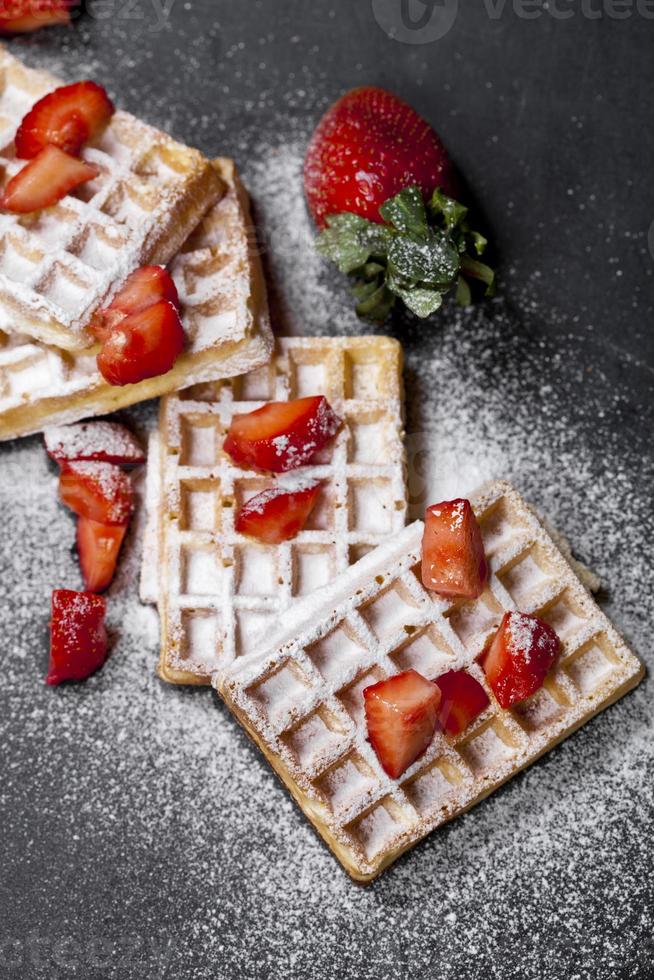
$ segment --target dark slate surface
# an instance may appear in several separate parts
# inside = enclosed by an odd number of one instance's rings
[[[349,883],[212,694],[166,688],[152,676],[157,626],[135,600],[139,536],[133,538],[111,598],[117,643],[106,669],[84,685],[55,692],[44,688],[49,590],[57,585],[78,586],[71,521],[56,504],[54,479],[37,438],[1,446],[0,630],[4,671],[0,691],[2,871],[0,878],[0,976],[34,978],[431,977],[435,978],[650,977],[653,957],[651,688],[648,683],[473,812],[431,839],[365,892]],[[474,314],[445,313],[430,329],[407,320],[389,326],[406,348],[409,445],[415,481],[422,452],[432,467],[462,469],[478,457],[480,475],[509,475],[556,522],[603,578],[606,607],[643,658],[651,658],[652,316],[654,258],[651,101],[653,24],[647,3],[559,0],[556,5],[444,2],[433,9],[409,0],[409,15],[427,23],[406,33],[399,0],[349,3],[174,1],[160,31],[152,0],[97,2],[71,32],[56,30],[11,43],[30,63],[106,82],[119,103],[208,152],[233,153],[256,187],[270,189],[267,151],[305,141],[320,111],[344,89],[367,81],[393,88],[433,120],[482,205],[497,248],[502,277],[501,300]],[[317,270],[298,249],[297,259],[268,254],[274,291],[284,308],[306,270],[306,330],[359,330],[338,277]],[[275,200],[257,200],[261,237],[280,237]],[[152,405],[130,414],[143,431],[153,423]]]

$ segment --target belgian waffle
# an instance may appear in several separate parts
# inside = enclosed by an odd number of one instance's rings
[[[423,522],[415,522],[347,571],[327,589],[294,608],[271,636],[215,680],[220,693],[349,874],[358,881],[369,881],[432,830],[472,806],[637,684],[644,669],[588,594],[533,513],[510,485],[498,482],[481,491],[473,503],[480,522],[491,573],[488,587],[477,601],[447,601],[422,588],[419,570]],[[368,685],[411,666],[432,680],[450,669],[467,669],[485,688],[491,703],[484,713],[458,738],[437,733],[429,749],[396,781],[384,773],[366,738],[362,691]],[[558,632],[564,652],[540,691],[508,711],[500,708],[476,659],[505,611],[517,608],[541,616]]]
[[[125,112],[117,111],[102,133],[83,150],[82,158],[100,169],[98,177],[80,186],[52,207],[27,215],[0,213],[0,331],[24,335],[71,351],[90,347],[94,342],[86,327],[93,312],[108,302],[134,268],[150,263],[167,264],[221,193],[220,181],[209,161],[200,152],[177,142]],[[38,99],[63,83],[48,73],[29,69],[0,46],[0,165],[8,181],[26,162],[15,159],[13,138],[24,115]]]
[[[401,348],[395,340],[382,337],[349,338],[281,338],[271,364],[230,382],[212,382],[162,399],[158,436],[151,442],[148,466],[148,529],[141,598],[158,602],[161,625],[160,677],[175,683],[207,684],[213,671],[222,671],[251,646],[255,636],[297,598],[319,588],[405,524],[407,503],[403,442]],[[346,423],[329,448],[300,474],[324,481],[320,496],[306,528],[292,541],[276,546],[263,546],[234,532],[235,513],[244,501],[274,483],[273,479],[235,466],[220,449],[233,414],[254,410],[266,401],[291,399],[311,394],[324,394]]]
[[[251,237],[251,223],[247,198],[230,159],[214,160],[214,167],[223,182],[225,194],[210,210],[170,265],[180,297],[181,311],[188,345],[170,372],[126,387],[110,386],[97,371],[95,353],[62,351],[22,337],[0,333],[0,440],[40,431],[46,426],[73,422],[85,417],[105,413],[211,378],[238,375],[268,361],[272,340],[263,276]]]

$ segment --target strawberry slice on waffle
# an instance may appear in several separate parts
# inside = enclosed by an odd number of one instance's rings
[[[421,756],[431,743],[436,730],[441,693],[437,685],[428,680],[416,671],[411,669],[367,687],[363,691],[365,711],[369,740],[385,772],[393,778],[399,778],[413,762]]]
[[[233,417],[223,448],[236,464],[265,471],[282,472],[293,470],[307,463],[330,442],[341,426],[342,420],[337,416],[323,395],[302,398],[286,402],[271,402],[261,408],[245,414],[238,414]]]
[[[480,659],[488,681],[501,707],[506,708],[525,699],[542,687],[546,675],[560,653],[561,645],[559,638],[550,625],[534,616],[519,612],[508,612],[504,616],[494,637]]]
[[[23,159],[30,159],[36,156],[48,145],[52,145],[74,156],[78,155],[85,143],[96,135],[106,124],[114,113],[115,109],[104,88],[93,81],[82,81],[60,87],[40,99],[24,117],[15,136],[16,155]]]
[[[487,579],[487,566],[481,532],[469,501],[461,497],[451,501],[445,501],[428,507],[425,516],[425,527],[423,536],[421,574],[423,585],[443,596],[452,598],[475,599],[481,595]]]
[[[294,538],[305,525],[317,500],[321,485],[320,481],[310,481],[293,489],[283,486],[272,487],[254,496],[243,505],[236,518],[235,527],[237,532],[254,538],[264,543],[275,544]]]
[[[98,370],[110,384],[117,386],[137,383],[148,378],[166,374],[173,366],[184,348],[185,335],[179,314],[179,299],[175,285],[168,271],[159,266],[146,266],[133,272],[108,307],[98,312],[93,319],[90,330],[103,344],[97,358]]]
[[[482,685],[470,674],[466,670],[447,671],[435,681],[441,693],[441,698],[439,714],[439,720],[442,730],[450,735],[457,735],[464,731],[485,709],[489,703],[489,699]]]
[[[99,170],[96,166],[82,161],[53,145],[47,145],[9,181],[0,198],[0,208],[19,214],[35,212],[55,204],[76,187],[98,176]]]

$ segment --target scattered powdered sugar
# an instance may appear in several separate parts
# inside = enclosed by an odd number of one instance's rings
[[[56,501],[56,480],[39,437],[0,447],[0,502],[4,527],[0,604],[4,652],[0,736],[8,761],[0,794],[5,842],[5,880],[20,883],[4,924],[8,936],[25,937],[27,922],[40,924],[40,938],[69,936],[85,951],[92,936],[142,942],[131,969],[108,957],[103,977],[126,977],[154,967],[179,977],[346,976],[354,980],[380,975],[487,978],[646,976],[652,959],[651,814],[654,808],[651,700],[647,682],[507,787],[421,845],[366,891],[351,885],[213,692],[167,687],[153,675],[158,646],[157,615],[137,602],[141,509],[127,538],[117,578],[108,595],[108,621],[115,645],[105,668],[82,685],[45,689],[50,589],[82,586],[73,550],[74,522]],[[607,585],[606,609],[640,655],[649,659],[654,593],[649,543],[652,539],[650,432],[628,382],[598,341],[597,353],[519,293],[467,312],[449,307],[428,324],[409,319],[387,327],[403,340],[406,355],[407,423],[410,484],[416,517],[428,502],[464,495],[485,478],[507,477],[561,530]],[[302,140],[280,126],[278,134],[244,161],[265,241],[279,328],[310,333],[359,332],[345,281],[312,252],[300,181]],[[131,412],[142,425],[153,425],[153,406]]]

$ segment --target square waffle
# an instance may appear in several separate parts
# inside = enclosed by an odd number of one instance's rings
[[[348,873],[358,881],[368,882],[429,832],[468,809],[637,684],[644,669],[590,596],[531,510],[508,484],[498,482],[482,490],[473,502],[482,531],[490,567],[490,582],[479,600],[449,601],[425,590],[419,578],[423,522],[414,522],[332,583],[328,589],[298,605],[254,651],[215,679],[219,691]],[[438,732],[427,751],[396,781],[385,774],[367,739],[362,691],[368,685],[411,667],[432,680],[450,669],[466,669],[484,686],[491,704],[465,732],[454,738]],[[500,708],[476,659],[505,612],[516,608],[542,617],[559,633],[563,652],[539,692],[508,710]]]
[[[167,264],[221,193],[220,180],[207,159],[198,151],[177,142],[125,112],[117,111],[99,136],[85,147],[80,156],[100,169],[99,176],[77,188],[52,207],[26,215],[0,213],[0,331],[23,334],[66,350],[86,349],[96,342],[85,329],[94,310],[106,305],[133,269],[146,264]],[[0,163],[6,182],[26,164],[15,158],[13,139],[22,118],[36,101],[63,82],[48,73],[27,68],[0,46]]]
[[[169,266],[180,296],[181,312],[188,345],[169,373],[120,388],[107,383],[96,368],[95,353],[63,351],[26,338],[0,333],[0,441],[32,433],[50,425],[69,423],[89,416],[106,413],[207,379],[241,374],[266,362],[270,356],[272,340],[262,269],[251,240],[251,222],[247,197],[230,160],[214,160],[214,168],[223,182],[224,196],[213,206]]]
[[[195,387],[162,400],[158,435],[152,441],[149,452],[147,506],[149,516],[141,594],[144,601],[158,601],[161,626],[160,677],[174,683],[208,684],[214,671],[222,671],[248,649],[265,624],[267,629],[296,598],[318,589],[405,524],[407,504],[403,442],[401,348],[395,340],[383,337],[335,338],[280,338],[271,365],[234,380]],[[301,469],[303,477],[323,480],[323,488],[305,529],[291,541],[275,546],[262,545],[234,532],[235,513],[245,500],[273,484],[274,478],[235,466],[221,448],[233,414],[248,412],[271,400],[278,401],[323,393],[346,423],[333,442],[312,464]]]

